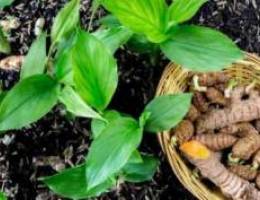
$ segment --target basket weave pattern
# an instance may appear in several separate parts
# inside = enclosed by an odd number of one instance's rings
[[[199,180],[200,179],[195,178],[191,170],[186,164],[183,159],[178,150],[171,144],[170,139],[170,133],[166,131],[167,132],[160,133],[158,137],[162,148],[165,153],[172,168],[175,174],[183,185],[196,197],[201,200],[228,200],[221,193],[218,189],[210,188]],[[224,70],[231,78],[237,80],[239,84],[248,84],[253,82],[251,81],[256,81],[257,87],[260,87],[260,58],[255,55],[251,54],[246,54],[246,58],[236,63]],[[167,94],[171,94],[183,92],[187,89],[189,77],[191,72],[189,72],[178,65],[171,63],[166,68],[162,76],[159,84],[157,90],[157,95]]]

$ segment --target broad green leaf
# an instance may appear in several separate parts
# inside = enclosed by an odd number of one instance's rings
[[[15,0],[0,0],[0,8],[5,8],[7,6],[11,5],[14,1]]]
[[[66,86],[62,91],[60,94],[59,99],[66,107],[68,111],[79,117],[93,118],[102,120],[102,117],[95,111],[84,102],[79,95],[75,92],[73,88],[69,86]]]
[[[62,52],[61,52],[56,59],[54,66],[55,66],[55,75],[58,81],[67,85],[73,86],[74,84],[72,66],[72,54],[70,50],[66,50]]]
[[[5,194],[6,193],[0,192],[0,200],[7,200],[7,198]]]
[[[106,120],[106,121],[98,119],[93,119],[91,122],[91,128],[93,139],[95,139],[99,137],[102,132],[108,125],[108,124],[121,117],[120,113],[119,113],[115,111],[111,110],[112,111],[105,111],[102,117]]]
[[[126,45],[132,50],[141,54],[154,52],[155,49],[159,49],[159,45],[157,44],[152,43],[147,39],[145,35],[141,34],[132,34],[132,37],[128,40]],[[100,22],[104,27],[112,29],[118,28],[122,26],[116,17],[112,15],[108,15],[100,19]]]
[[[86,102],[91,106],[98,110],[104,110],[110,102],[113,95],[116,89],[118,80],[117,70],[117,66],[116,62],[108,48],[100,41],[93,36],[83,31],[79,31],[77,36],[77,40],[72,53],[73,66],[74,80],[77,91]]]
[[[144,127],[146,123],[149,119],[151,114],[150,112],[145,112],[147,111],[143,112],[139,118],[139,123],[140,127]]]
[[[226,67],[231,64],[231,63],[243,58],[243,54],[241,51],[228,37],[221,33],[212,29],[203,27],[186,25],[177,27],[173,30],[171,39],[161,44],[161,49],[170,60],[179,64],[183,65],[183,67],[196,71],[202,71],[200,72],[211,71],[217,71],[222,69]]]
[[[143,163],[143,159],[142,156],[138,150],[135,150],[132,154],[128,161],[126,165],[130,164]]]
[[[79,22],[79,16],[80,4],[80,0],[72,0],[66,4],[60,11],[56,17],[55,18],[51,31],[51,35],[52,43],[56,43],[60,42],[63,37],[65,37],[71,33],[76,27]]]
[[[46,33],[43,32],[36,40],[32,45],[29,50],[28,54],[26,56],[21,68],[21,72],[20,77],[22,79],[38,74],[40,74],[44,73],[46,60]]]
[[[151,54],[152,53],[156,50],[159,49],[159,45],[157,44],[151,43],[144,35],[138,34],[134,34],[130,39],[127,44],[128,47],[132,50],[141,54],[145,54],[147,53]]]
[[[158,167],[159,163],[158,159],[155,158],[151,156],[147,156],[145,155],[142,157],[143,161],[144,162],[136,163],[129,163],[123,168],[122,173],[123,179],[129,182],[132,182],[137,183],[151,180],[155,173]]]
[[[113,55],[114,53],[114,52],[128,41],[133,34],[130,30],[122,26],[120,27],[113,28],[107,29],[103,29],[99,30],[92,34],[96,37],[101,41],[109,48]]]
[[[0,91],[0,105],[2,101],[8,92],[6,91]]]
[[[91,190],[87,190],[87,182],[85,174],[86,166],[87,168],[86,164],[83,164],[83,165],[67,169],[53,176],[42,178],[41,179],[53,192],[67,198],[76,199],[83,199],[100,195],[101,193],[105,192],[112,187],[115,186],[116,182],[114,178],[110,178]]]
[[[11,48],[9,43],[6,37],[3,32],[1,26],[0,28],[0,52],[7,54],[9,54],[11,52]]]
[[[154,132],[154,133],[163,131],[168,130],[177,125],[185,116],[189,109],[191,102],[192,95],[188,93],[186,94],[166,95],[157,97],[148,104],[145,108],[144,112],[150,113],[150,117],[146,120],[145,129],[145,130],[150,132]]]
[[[103,26],[107,28],[116,28],[122,26],[117,18],[111,14],[109,15],[107,15],[103,17],[100,19],[99,20],[99,21],[102,25]]]
[[[137,0],[103,0],[102,5],[109,11],[118,18],[121,23],[132,30],[137,33],[145,34],[149,40],[155,43],[159,43],[167,39],[167,35],[165,34],[166,30],[167,22],[167,6],[164,0],[141,0],[143,1]]]
[[[133,152],[139,145],[141,141],[142,137],[142,129],[138,127],[138,123],[135,120],[131,118],[122,117],[110,123],[98,138],[94,140],[90,148],[89,153],[86,159],[87,166],[86,174],[88,182],[88,188],[90,189],[103,182],[109,177],[119,172],[124,165],[126,164]]]
[[[18,129],[38,120],[48,113],[52,108],[56,104],[58,96],[58,90],[59,88],[56,82],[46,75],[36,75],[31,77],[24,79],[15,86],[12,90],[7,93],[0,106],[0,131],[4,131],[14,129]]]
[[[169,8],[170,24],[173,25],[184,22],[192,18],[197,12],[202,5],[208,1],[209,0],[175,0],[171,5]]]
[[[58,45],[57,50],[58,48],[54,63],[55,75],[55,76],[58,81],[67,85],[73,86],[74,85],[72,67],[72,51],[71,53],[74,43],[75,45],[75,32],[72,32],[69,37],[63,38],[59,44]]]

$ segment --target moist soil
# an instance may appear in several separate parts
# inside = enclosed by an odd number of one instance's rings
[[[19,131],[12,131],[0,137],[0,186],[8,195],[10,200],[52,200],[65,199],[55,195],[46,188],[37,178],[53,174],[65,168],[73,166],[83,161],[90,143],[89,121],[84,119],[73,119],[64,114],[64,107],[58,106],[50,113],[38,122]],[[161,56],[154,65],[149,56],[136,54],[126,48],[118,51],[116,55],[118,59],[120,75],[119,86],[110,107],[132,115],[136,117],[141,113],[146,103],[153,98],[159,80],[163,70],[168,61]],[[233,39],[243,50],[260,54],[260,0],[210,0],[190,23],[204,25],[221,30]],[[125,183],[118,186],[112,191],[95,199],[98,200],[195,200],[195,198],[183,187],[174,175],[159,145],[155,135],[146,134],[141,148],[143,152],[155,155],[160,158],[161,164],[153,180],[140,184],[133,184]],[[18,20],[19,26],[10,32],[10,37],[13,55],[26,54],[30,45],[35,38],[34,31],[35,22],[40,16],[46,20],[45,29],[49,30],[54,17],[66,1],[62,0],[18,0],[10,7],[0,12],[0,21],[13,17]],[[10,89],[18,79],[19,73],[12,71],[2,71],[0,73],[1,83],[5,89]],[[90,2],[86,0],[82,0],[81,21],[85,29],[88,25],[90,12],[89,8]],[[97,14],[93,26],[94,30],[98,25],[98,18],[105,14],[101,9]],[[5,57],[0,54],[0,59]]]

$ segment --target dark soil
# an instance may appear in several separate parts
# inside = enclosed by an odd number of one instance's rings
[[[54,174],[55,172],[74,165],[84,160],[89,144],[89,121],[80,119],[72,120],[64,116],[63,108],[57,107],[46,117],[35,124],[20,131],[11,132],[0,139],[0,187],[8,194],[10,199],[21,200],[52,200],[63,199],[54,195],[37,180],[38,177]],[[201,24],[220,29],[231,37],[243,50],[260,53],[260,0],[215,0],[208,3],[194,19],[191,23]],[[152,66],[148,57],[143,55],[137,55],[125,49],[118,52],[117,56],[120,68],[120,80],[119,87],[110,107],[136,116],[140,114],[145,105],[154,95],[156,87],[166,62],[163,58],[156,67]],[[141,148],[144,152],[156,154],[161,160],[161,164],[153,181],[141,184],[123,184],[109,193],[96,199],[108,200],[112,199],[129,200],[191,200],[195,199],[179,182],[172,172],[160,149],[155,135],[147,134]],[[54,16],[66,0],[17,0],[13,6],[0,12],[0,20],[6,19],[10,16],[16,17],[21,25],[10,33],[12,48],[12,54],[26,54],[31,43],[35,37],[33,30],[36,20],[40,17],[44,17],[46,21],[46,29],[50,27]],[[0,77],[5,88],[10,88],[17,81],[18,73],[1,71]],[[87,27],[89,16],[89,0],[83,0],[81,17],[83,26]],[[103,15],[102,10],[97,15]],[[95,21],[94,27],[99,24]]]

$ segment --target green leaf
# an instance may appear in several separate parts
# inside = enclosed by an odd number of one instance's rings
[[[74,31],[70,36],[63,39],[62,40],[58,45],[57,50],[58,48],[54,63],[55,75],[56,79],[61,83],[65,84],[66,85],[74,86],[73,76],[72,67],[72,49],[75,43],[75,39],[76,39],[75,35]]]
[[[135,150],[132,154],[128,161],[126,165],[130,164],[143,163],[143,159],[142,156],[138,150]]]
[[[142,113],[139,119],[139,123],[140,127],[144,127],[146,123],[149,119],[151,114],[150,112],[146,112],[146,111]]]
[[[56,82],[46,75],[36,75],[23,80],[16,85],[11,91],[7,93],[0,106],[0,131],[2,131],[21,128],[29,124],[38,120],[50,111],[57,101],[58,95],[57,93],[59,88]]]
[[[226,67],[233,62],[243,58],[243,54],[229,38],[223,34],[217,31],[213,30],[209,28],[194,26],[185,25],[177,27],[173,30],[171,39],[161,44],[161,49],[170,60],[179,64],[183,65],[183,67],[196,71],[215,71],[220,70]]]
[[[5,194],[6,193],[0,192],[0,200],[7,200],[7,198]]]
[[[66,86],[62,91],[60,94],[59,99],[66,107],[68,111],[79,117],[93,118],[102,120],[103,118],[95,111],[84,102],[79,95],[75,92],[73,88],[69,86]]]
[[[112,111],[105,111],[105,112],[102,117],[106,120],[106,121],[98,119],[93,119],[91,122],[91,130],[93,135],[93,139],[95,139],[99,137],[102,132],[108,125],[108,124],[121,117],[120,113],[119,113],[115,111],[111,110]]]
[[[54,64],[55,72],[56,79],[61,83],[63,83],[66,85],[68,85],[73,86],[74,84],[72,66],[72,55],[71,51],[66,49],[58,55],[56,59]]]
[[[209,0],[175,0],[171,5],[169,8],[170,21],[171,25],[176,25],[176,24],[184,22],[190,19],[195,15],[202,5],[208,1]]]
[[[105,109],[110,102],[113,95],[116,89],[118,80],[117,69],[117,65],[115,60],[110,52],[107,47],[93,36],[83,31],[79,31],[77,37],[77,41],[74,47],[72,57],[73,55],[73,65],[74,81],[76,86],[76,90],[87,103],[91,106],[101,111]]]
[[[108,29],[104,29],[96,31],[96,32],[92,34],[99,39],[101,41],[109,48],[112,53],[112,54],[120,47],[128,41],[133,34],[130,30],[122,26],[120,27],[112,28]]]
[[[145,54],[147,53],[151,54],[152,53],[157,49],[159,49],[159,45],[157,44],[152,43],[146,39],[147,38],[143,35],[138,34],[134,34],[130,39],[127,44],[128,47],[132,50],[141,54]]]
[[[91,190],[87,190],[87,182],[85,174],[86,166],[87,168],[86,164],[68,169],[67,169],[53,176],[42,178],[41,179],[53,192],[67,198],[76,199],[83,199],[100,195],[101,193],[105,192],[116,184],[116,182],[114,178],[110,178]]]
[[[5,8],[7,6],[11,5],[14,1],[15,0],[0,0],[0,8]]]
[[[3,32],[1,26],[0,28],[0,52],[7,54],[9,54],[11,52],[11,48],[9,43],[6,37]],[[1,2],[0,4],[1,6]]]
[[[21,73],[20,78],[23,79],[37,74],[41,74],[44,73],[46,60],[46,33],[42,33],[33,43],[29,50],[28,54],[26,56],[21,68]]]
[[[149,40],[155,43],[159,43],[167,39],[167,35],[165,34],[166,30],[167,22],[167,6],[164,0],[141,0],[143,1],[137,0],[103,0],[102,5],[109,11],[118,18],[121,23],[132,30],[137,33],[145,34]]]
[[[54,23],[52,27],[51,34],[52,43],[56,43],[60,42],[63,37],[65,37],[71,33],[76,27],[79,22],[79,16],[80,4],[80,0],[72,0],[66,4],[60,11],[56,17],[55,18]]]
[[[110,14],[111,15],[107,15],[103,17],[100,19],[99,20],[99,21],[104,27],[109,28],[116,28],[122,26],[119,21],[116,17]]]
[[[142,137],[142,130],[134,119],[125,117],[122,117],[110,123],[98,138],[94,140],[90,148],[89,153],[86,159],[86,162],[88,165],[86,172],[88,183],[88,188],[90,189],[101,183],[113,175],[119,172],[124,165],[126,164],[133,152],[139,145],[141,141]]]
[[[188,93],[189,94],[187,94],[166,95],[157,97],[148,104],[145,108],[144,112],[146,112],[150,113],[150,115],[146,122],[145,126],[145,130],[150,132],[154,132],[154,133],[163,131],[168,130],[177,125],[185,116],[189,109],[191,103],[192,95]]]
[[[122,171],[123,175],[123,179],[129,182],[139,183],[141,182],[148,181],[152,179],[157,169],[159,164],[159,160],[151,156],[144,155],[142,158],[143,162],[135,163],[129,163],[124,167]]]

